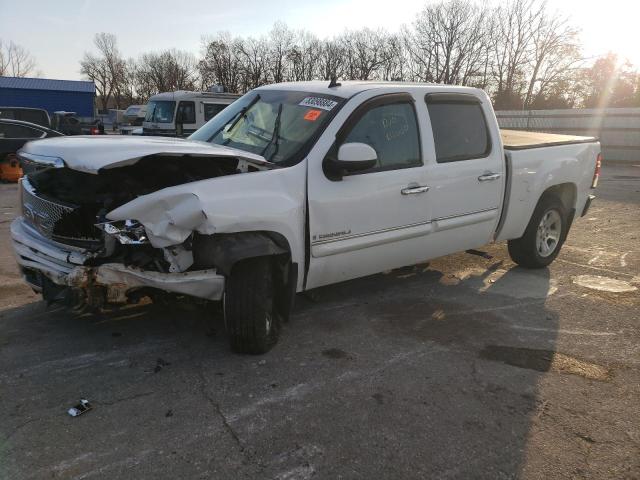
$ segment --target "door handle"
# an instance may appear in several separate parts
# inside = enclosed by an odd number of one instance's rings
[[[496,180],[502,177],[500,173],[487,173],[489,174],[484,174],[478,177],[478,181],[483,182]]]
[[[431,188],[428,186],[411,185],[406,188],[401,189],[401,194],[404,195],[418,194],[427,192]]]

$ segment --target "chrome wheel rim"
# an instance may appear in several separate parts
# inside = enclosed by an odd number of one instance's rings
[[[559,243],[561,233],[562,223],[561,216],[557,210],[548,210],[543,216],[537,228],[536,245],[538,254],[544,258],[549,257],[556,249]]]

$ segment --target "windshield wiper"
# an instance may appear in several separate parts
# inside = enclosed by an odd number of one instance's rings
[[[263,156],[267,149],[273,144],[275,148],[272,154],[267,161],[270,161],[277,154],[279,147],[279,141],[278,143],[280,125],[281,123],[281,116],[284,104],[280,103],[275,121],[274,122],[274,128],[273,133],[271,138],[267,144],[262,151],[261,154]]]
[[[224,124],[209,138],[208,142],[210,142],[223,130],[229,125],[227,131],[232,130],[241,118],[245,117],[248,110],[260,100],[260,95],[258,94],[252,99],[250,103],[245,106],[240,110],[238,114],[230,124]],[[229,139],[222,144],[225,145],[231,140]]]

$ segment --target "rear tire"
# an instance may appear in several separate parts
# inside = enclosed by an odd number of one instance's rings
[[[225,323],[228,332],[231,349],[237,353],[250,354],[263,354],[270,350],[276,343],[279,335],[280,324],[279,317],[274,310],[274,278],[271,257],[260,257],[252,259],[241,261],[234,265],[226,284],[224,302]]]
[[[567,211],[561,200],[556,195],[546,195],[540,200],[533,213],[529,223],[522,237],[518,239],[508,241],[508,249],[511,259],[520,266],[532,269],[543,268],[552,263],[559,253],[567,234],[568,222]]]

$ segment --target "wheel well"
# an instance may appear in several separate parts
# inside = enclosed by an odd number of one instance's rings
[[[195,234],[193,241],[194,265],[196,269],[216,268],[219,272],[228,277],[232,272],[234,265],[260,257],[273,257],[272,265],[276,284],[276,309],[283,319],[287,320],[292,307],[297,287],[298,265],[292,262],[290,245],[286,238],[280,233],[267,231],[249,231],[233,233],[208,235]]]
[[[545,196],[553,195],[559,198],[562,202],[566,210],[569,212],[575,209],[576,202],[577,196],[577,189],[575,184],[571,183],[563,183],[547,188],[543,193],[540,198],[547,197]]]
[[[563,234],[563,243],[566,238],[574,220],[577,196],[577,189],[575,184],[569,183],[563,183],[550,187],[542,193],[539,201],[548,196],[554,196],[560,199],[567,213],[567,226]]]
[[[234,264],[242,260],[264,256],[279,256],[286,257],[286,261],[291,259],[291,252],[289,244],[285,237],[277,232],[257,231],[247,231],[243,232],[227,233],[208,235],[195,234],[193,240],[194,264],[196,269],[216,268],[221,273],[225,275],[230,274]]]

